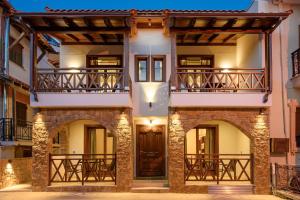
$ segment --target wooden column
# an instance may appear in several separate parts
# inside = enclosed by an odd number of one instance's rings
[[[266,34],[265,32],[265,79],[266,83],[267,91],[271,93],[272,91],[272,37],[271,33],[267,32]]]
[[[30,33],[30,90],[31,92],[34,91],[35,87],[35,78],[36,74],[37,56],[37,46],[36,37],[36,33]]]
[[[176,86],[177,88],[177,76],[176,71],[177,63],[177,59],[176,42],[176,33],[171,33],[171,78],[170,76],[171,82],[171,86]]]
[[[127,32],[123,34],[124,39],[123,40],[123,60],[124,62],[123,67],[124,73],[123,71],[124,77],[123,76],[124,81],[124,87],[129,86],[129,75],[130,77],[129,72],[129,33]]]

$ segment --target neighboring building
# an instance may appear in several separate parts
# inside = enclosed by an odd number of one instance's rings
[[[258,194],[266,194],[270,192],[270,163],[289,163],[287,153],[293,157],[289,143],[290,131],[287,91],[285,85],[288,79],[288,34],[289,20],[285,20],[291,13],[292,6],[265,0],[254,2],[249,10],[218,11],[190,10],[59,10],[47,8],[46,12],[36,13],[14,12],[10,19],[19,19],[22,26],[29,27],[36,32],[30,34],[30,77],[23,82],[30,80],[30,104],[33,109],[33,164],[32,185],[34,191],[88,190],[95,191],[143,191],[145,186],[153,186],[153,181],[144,181],[151,179],[164,180],[157,191],[187,192],[199,192],[206,193],[217,189],[216,184],[231,185],[233,190],[237,189]],[[60,41],[59,68],[45,67],[37,63],[37,34],[46,34]]]
[[[8,159],[24,157],[31,157],[32,153],[32,108],[30,107],[29,78],[30,55],[28,35],[29,37],[29,29],[21,25],[19,21],[11,18],[9,22],[5,16],[11,15],[14,11],[13,7],[8,2],[4,1],[1,4],[1,24],[0,28],[1,32],[1,46],[1,96],[1,103],[2,105],[0,111],[1,115],[0,124],[0,159]],[[48,61],[48,54],[56,54],[55,50],[48,43],[40,34],[39,36],[39,49],[38,47],[39,61],[38,66],[41,68],[54,68]],[[6,56],[9,58],[8,62],[4,61]],[[7,45],[4,41],[8,40]]]

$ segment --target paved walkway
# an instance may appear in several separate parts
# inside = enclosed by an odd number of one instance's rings
[[[34,192],[0,192],[0,199],[3,200],[47,200],[100,200],[98,199],[105,200],[214,200],[212,199],[221,200],[280,200],[280,198],[274,196],[268,195],[219,195],[185,194],[181,194],[167,193],[163,194],[155,193],[98,193],[73,193],[59,192],[55,193],[51,192],[38,193]]]

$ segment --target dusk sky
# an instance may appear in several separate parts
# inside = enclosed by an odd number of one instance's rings
[[[179,9],[202,10],[232,10],[247,9],[252,4],[252,0],[110,0],[112,1],[104,0],[9,0],[14,7],[18,10],[25,11],[46,11],[43,9],[47,6],[51,8],[62,9]]]

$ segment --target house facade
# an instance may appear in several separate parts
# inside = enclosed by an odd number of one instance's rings
[[[291,116],[288,105],[287,88],[283,85],[288,79],[288,62],[285,58],[288,54],[288,36],[289,16],[293,7],[289,4],[267,1],[257,1],[247,10],[218,11],[192,10],[61,10],[47,8],[45,12],[14,12],[4,19],[20,19],[19,23],[29,29],[30,59],[29,69],[30,105],[32,109],[32,156],[33,162],[32,185],[34,191],[84,190],[93,191],[137,191],[154,180],[163,180],[164,185],[157,191],[207,193],[217,185],[237,186],[258,194],[270,193],[271,163],[286,163],[295,160],[295,156],[290,150],[293,143],[289,138],[293,126],[288,123]],[[38,64],[38,44],[39,34],[45,34],[60,42],[58,67],[44,67]]]

